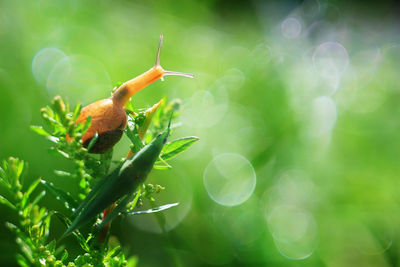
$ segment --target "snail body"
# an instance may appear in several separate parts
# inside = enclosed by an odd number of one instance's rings
[[[89,116],[91,117],[91,124],[89,128],[82,137],[82,142],[84,147],[88,147],[89,143],[97,132],[98,136],[95,144],[90,148],[89,152],[94,153],[104,153],[114,146],[120,139],[127,123],[127,116],[124,109],[124,106],[132,96],[150,84],[166,76],[175,75],[193,78],[192,74],[183,73],[171,71],[167,71],[162,68],[160,64],[160,53],[163,37],[161,34],[155,65],[152,68],[140,75],[124,83],[116,89],[110,98],[97,101],[86,106],[82,109],[76,123],[85,123]]]
[[[77,120],[77,123],[85,123],[88,117],[91,116],[91,125],[82,137],[82,142],[84,147],[88,147],[91,140],[96,133],[98,133],[98,138],[95,144],[91,147],[90,152],[93,153],[104,153],[118,142],[122,136],[125,126],[126,128],[127,116],[122,106],[114,103],[113,99],[108,98],[108,99],[99,100],[82,108],[80,115]]]

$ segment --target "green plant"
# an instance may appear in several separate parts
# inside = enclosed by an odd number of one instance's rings
[[[97,140],[97,135],[93,138],[87,148],[83,148],[81,138],[90,125],[90,118],[83,124],[75,124],[81,109],[80,104],[72,111],[69,106],[59,97],[55,97],[50,105],[40,110],[47,127],[37,126],[31,126],[32,130],[48,139],[52,144],[49,151],[72,162],[74,167],[72,171],[60,170],[54,170],[55,174],[62,177],[79,181],[80,193],[72,194],[41,178],[28,185],[24,185],[25,162],[12,157],[4,161],[0,169],[0,185],[5,193],[0,196],[0,202],[14,211],[17,219],[7,222],[7,227],[16,235],[16,241],[20,248],[20,253],[16,255],[19,265],[26,266],[136,266],[137,257],[126,258],[122,248],[118,245],[111,246],[109,242],[109,229],[112,222],[104,219],[114,210],[114,215],[132,215],[158,212],[178,205],[178,203],[167,204],[157,207],[155,203],[155,194],[165,189],[160,185],[141,183],[127,198],[129,202],[119,202],[116,210],[117,203],[112,204],[103,213],[91,218],[89,231],[83,232],[76,229],[72,233],[81,248],[82,253],[75,258],[71,257],[61,241],[49,237],[51,220],[57,218],[68,228],[74,219],[79,203],[88,195],[99,180],[108,174],[112,165],[118,170],[127,159],[112,160],[113,153],[112,149],[105,154],[95,155],[87,153]],[[124,132],[132,143],[130,155],[134,154],[147,147],[160,131],[164,129],[170,120],[179,116],[180,102],[175,100],[166,104],[162,101],[148,110],[135,110],[132,105],[126,110],[128,117],[128,125]],[[161,169],[172,168],[166,161],[175,157],[190,147],[199,138],[195,137],[185,137],[166,143],[163,147],[154,168]],[[64,207],[62,210],[50,210],[45,207],[40,206],[40,202],[47,192],[62,203]],[[136,208],[144,201],[150,201],[153,209],[137,211]],[[177,125],[172,125],[172,129]]]

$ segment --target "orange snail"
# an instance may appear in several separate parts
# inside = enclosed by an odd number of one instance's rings
[[[114,146],[121,138],[127,123],[127,116],[123,108],[127,101],[136,93],[150,84],[166,76],[173,75],[188,77],[193,78],[192,74],[183,73],[171,71],[167,71],[162,68],[160,64],[160,53],[163,37],[161,34],[155,65],[151,69],[119,86],[110,98],[97,101],[82,108],[80,115],[75,123],[85,123],[88,117],[91,116],[91,124],[89,128],[84,134],[82,138],[83,146],[88,147],[89,143],[96,133],[98,134],[98,138],[96,142],[91,148],[89,152],[94,153],[104,153]]]

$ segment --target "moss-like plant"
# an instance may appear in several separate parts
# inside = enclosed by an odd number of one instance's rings
[[[102,224],[106,217],[118,206],[118,211],[116,215],[130,215],[159,212],[178,205],[178,203],[167,204],[160,206],[155,206],[155,194],[165,189],[160,185],[142,183],[132,192],[128,202],[117,201],[89,220],[90,229],[84,232],[74,228],[72,233],[81,248],[81,254],[74,258],[69,255],[67,247],[59,240],[49,238],[51,220],[58,219],[68,228],[75,219],[78,206],[98,182],[109,174],[112,167],[120,168],[127,159],[113,160],[113,153],[112,149],[102,155],[93,155],[88,152],[97,140],[97,135],[93,138],[87,148],[82,147],[81,137],[90,126],[90,118],[83,124],[75,124],[82,108],[79,104],[73,110],[59,97],[55,97],[50,105],[40,110],[46,126],[31,126],[32,130],[48,139],[52,145],[48,150],[55,156],[60,156],[72,162],[74,167],[72,171],[60,170],[55,170],[55,174],[79,183],[80,193],[71,193],[41,178],[29,184],[24,184],[25,169],[26,163],[22,160],[11,157],[3,162],[0,168],[0,185],[4,190],[5,194],[0,196],[0,203],[5,205],[14,211],[16,220],[7,222],[7,226],[15,235],[20,251],[16,256],[17,261],[20,266],[135,266],[137,261],[136,257],[127,258],[120,246],[110,245],[108,241],[111,221]],[[128,158],[144,149],[160,132],[166,128],[170,120],[179,116],[180,102],[176,100],[167,103],[163,100],[151,108],[144,110],[135,110],[131,104],[126,110],[128,117],[128,124],[124,132],[132,143],[129,149]],[[168,142],[164,145],[154,167],[158,169],[167,169],[172,167],[166,162],[190,147],[199,138],[191,136]],[[58,210],[51,210],[39,204],[47,192],[63,204],[62,209]],[[145,200],[151,202],[153,208],[149,210],[135,210]],[[55,233],[50,236],[62,236]],[[171,129],[177,126],[172,124]]]

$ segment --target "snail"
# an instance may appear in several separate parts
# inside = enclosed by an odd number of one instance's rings
[[[97,227],[96,231],[98,231],[125,209],[128,203],[132,201],[135,196],[134,192],[136,191],[139,185],[143,183],[152,169],[162,150],[170,134],[170,129],[171,121],[170,119],[167,129],[162,132],[147,145],[132,157],[126,161],[119,167],[106,176],[97,183],[75,211],[76,216],[74,220],[62,236],[60,240],[82,226],[89,221],[94,218],[102,211],[111,205],[112,207],[110,212]],[[116,208],[113,203],[120,201]]]
[[[97,101],[86,106],[82,109],[76,123],[85,123],[89,116],[91,117],[91,124],[88,130],[83,134],[82,139],[83,146],[87,148],[90,142],[95,135],[98,134],[96,142],[90,149],[89,152],[99,154],[104,153],[114,146],[121,138],[127,123],[127,117],[124,106],[134,94],[141,90],[150,84],[164,77],[173,75],[194,78],[192,74],[164,70],[160,64],[160,53],[163,39],[163,35],[160,35],[158,50],[154,67],[140,75],[124,83],[116,89],[110,98]]]

